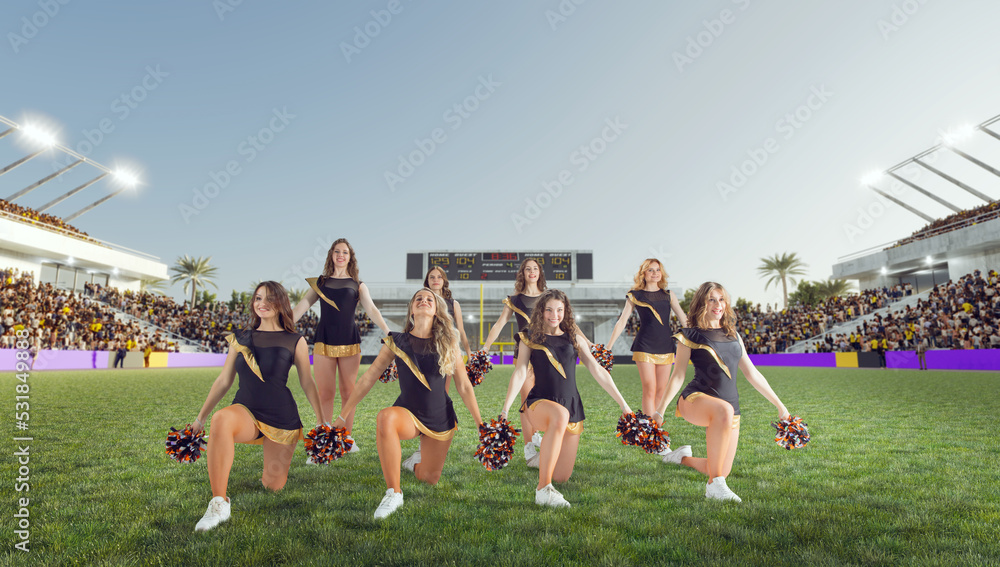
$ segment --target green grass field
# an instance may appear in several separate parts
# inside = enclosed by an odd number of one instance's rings
[[[526,467],[520,454],[504,471],[487,472],[472,457],[478,438],[467,411],[455,395],[460,425],[439,485],[425,486],[403,471],[404,507],[380,524],[371,517],[385,490],[374,442],[374,414],[396,398],[398,386],[378,384],[359,408],[354,435],[363,450],[328,466],[308,466],[300,443],[285,490],[272,494],[260,487],[261,448],[238,445],[229,487],[234,517],[211,533],[192,533],[211,496],[204,459],[192,465],[176,465],[163,452],[166,429],[193,420],[216,374],[215,369],[39,372],[30,377],[30,493],[15,492],[14,377],[7,373],[0,378],[7,400],[8,435],[3,442],[4,565],[376,564],[381,565],[995,565],[1000,564],[1000,450],[992,429],[1000,406],[1000,376],[984,373],[764,368],[764,373],[790,410],[808,421],[813,440],[806,449],[788,452],[774,445],[770,424],[777,412],[741,378],[742,440],[728,485],[744,499],[742,504],[706,502],[703,477],[691,469],[667,465],[613,438],[617,407],[581,367],[578,372],[588,418],[574,477],[559,488],[574,507],[568,510],[541,509],[532,502],[538,471]],[[498,414],[511,368],[497,367],[476,390],[484,417]],[[704,431],[669,415],[666,422],[674,445],[691,444],[696,456],[705,455]],[[30,497],[31,553],[14,550],[16,497]],[[634,366],[618,366],[613,373],[626,399],[637,409],[640,389]],[[303,416],[312,415],[294,377],[290,380]],[[417,445],[404,442],[404,458]]]

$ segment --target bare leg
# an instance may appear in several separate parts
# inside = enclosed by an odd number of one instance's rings
[[[673,364],[667,365],[659,365],[655,366],[656,372],[655,383],[655,391],[654,404],[648,414],[644,406],[643,412],[652,417],[652,412],[663,403],[667,388],[668,380],[673,368]]]
[[[651,415],[655,409],[656,371],[656,367],[653,363],[637,361],[636,366],[639,372],[640,381],[642,386],[641,411],[647,415]]]
[[[292,444],[283,444],[277,443],[265,437],[263,441],[263,470],[261,480],[264,487],[273,491],[279,491],[285,486],[294,452],[297,442]]]
[[[732,428],[734,414],[732,405],[721,399],[706,395],[700,395],[691,400],[681,399],[678,403],[678,409],[685,420],[695,425],[706,427],[707,459],[688,457],[682,459],[681,464],[698,470],[710,478],[727,477],[731,471],[739,436],[739,428]]]
[[[336,388],[337,358],[320,355],[314,355],[314,373],[320,400],[321,411],[323,420],[331,422],[335,420],[332,413],[336,396]]]
[[[536,489],[540,489],[551,483],[559,460],[564,438],[566,434],[566,428],[569,422],[569,412],[565,407],[549,400],[540,400],[524,414],[531,414],[530,418],[537,428],[545,433],[540,450],[539,471],[539,482]],[[569,472],[573,472],[571,466]]]
[[[338,382],[341,399],[341,411],[353,392],[358,376],[358,372],[360,365],[361,355],[357,354],[349,357],[343,357],[337,358],[338,372],[339,378]],[[353,411],[348,415],[344,415],[348,430],[353,431],[354,416],[355,412]]]
[[[415,465],[414,472],[418,480],[431,485],[436,485],[440,478],[448,451],[451,444],[451,439],[445,440],[438,440],[432,439],[426,436],[421,436],[420,443],[421,462]]]
[[[562,483],[568,481],[574,468],[581,435],[566,432],[563,438],[562,444],[553,474],[552,478],[555,483]]]
[[[226,497],[229,475],[233,462],[236,442],[244,443],[254,440],[258,434],[258,430],[248,412],[240,406],[230,406],[216,412],[212,417],[207,449],[208,469],[213,497]]]
[[[391,488],[397,493],[401,492],[400,478],[401,458],[401,440],[412,439],[418,436],[419,431],[414,424],[409,412],[402,408],[393,406],[381,410],[377,416],[376,431],[376,445],[383,474],[387,488]]]
[[[536,429],[532,422],[528,410],[520,413],[521,426],[522,430],[522,437],[526,443],[530,441]],[[521,388],[520,392],[522,405],[526,402],[527,397],[534,385],[535,379],[532,366],[529,363],[527,376],[524,383]]]

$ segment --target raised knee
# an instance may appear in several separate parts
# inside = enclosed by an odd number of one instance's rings
[[[278,491],[282,490],[285,485],[287,481],[287,476],[283,476],[278,478],[274,478],[262,477],[261,481],[264,487],[269,490],[274,491]]]
[[[559,483],[563,483],[568,481],[572,473],[568,473],[562,474],[557,473],[553,474],[552,478],[553,482]]]
[[[418,480],[430,485],[436,485],[439,481],[441,476],[441,472],[434,472],[436,473],[425,474],[421,474]]]

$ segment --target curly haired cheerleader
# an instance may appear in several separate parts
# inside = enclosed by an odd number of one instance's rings
[[[505,418],[527,375],[529,360],[535,371],[535,382],[525,398],[521,411],[537,429],[544,432],[539,453],[539,479],[535,494],[536,504],[553,507],[570,507],[569,503],[552,484],[566,482],[572,474],[583,427],[584,413],[575,378],[576,360],[578,356],[595,379],[620,407],[623,414],[632,413],[608,372],[596,362],[589,350],[586,340],[577,330],[568,298],[560,290],[550,290],[543,293],[531,315],[529,329],[520,333],[519,354],[501,414]]]
[[[315,375],[325,420],[329,421],[333,414],[333,407],[339,385],[341,400],[341,414],[347,416],[347,429],[352,430],[354,414],[350,412],[345,413],[342,407],[353,391],[360,366],[360,332],[355,320],[355,312],[359,302],[374,323],[388,335],[389,329],[371,298],[367,287],[359,278],[357,260],[353,249],[346,239],[342,238],[334,242],[328,254],[323,273],[320,277],[307,279],[310,288],[303,299],[295,306],[293,313],[296,323],[314,303],[322,299],[320,304],[321,314],[313,348]],[[359,451],[356,441],[350,452]]]
[[[727,485],[726,480],[731,471],[739,439],[740,417],[739,398],[735,380],[738,367],[753,387],[778,409],[780,420],[788,417],[789,413],[771,388],[763,375],[754,367],[736,330],[736,317],[730,302],[730,296],[720,284],[706,281],[696,292],[690,305],[688,319],[693,325],[674,335],[678,342],[675,366],[668,383],[666,395],[659,410],[661,415],[682,385],[689,360],[695,366],[695,378],[683,389],[677,403],[676,415],[695,425],[706,428],[707,458],[693,458],[690,446],[681,447],[672,452],[681,456],[675,463],[693,468],[709,476],[705,494],[707,499],[742,501]]]

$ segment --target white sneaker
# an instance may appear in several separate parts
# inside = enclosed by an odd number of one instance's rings
[[[735,493],[730,490],[726,484],[725,477],[720,476],[712,479],[711,483],[706,485],[706,498],[726,501],[731,500],[738,503],[742,501]]]
[[[355,453],[360,451],[359,447],[356,441],[354,441],[353,437],[349,435],[345,437],[353,442],[353,443],[349,451],[346,452],[350,453]]]
[[[231,502],[224,497],[215,497],[210,500],[207,510],[204,515],[197,523],[195,529],[196,532],[210,530],[229,519],[231,515]]]
[[[524,446],[524,456],[525,460],[529,461],[538,454],[538,447],[533,443],[529,441]]]
[[[540,431],[536,431],[533,435],[531,440],[537,448],[540,448],[542,440],[542,432]]]
[[[392,488],[386,490],[386,494],[374,514],[374,519],[383,519],[389,516],[401,506],[404,501],[403,494],[395,492]]]
[[[315,465],[317,464],[310,455],[306,460],[305,464],[308,465]]]
[[[408,470],[415,473],[415,465],[421,462],[421,454],[419,450],[414,453],[408,458],[402,462],[402,466]]]
[[[668,451],[663,457],[662,462],[669,464],[681,465],[681,459],[685,457],[692,457],[692,453],[691,446],[685,445],[678,448],[672,451]]]
[[[556,508],[567,508],[571,507],[570,503],[565,500],[561,493],[556,490],[551,483],[540,489],[536,490],[536,496],[535,498],[536,504],[543,506],[548,506]]]
[[[539,468],[540,458],[540,452],[536,451],[534,455],[526,461],[527,466],[531,468]]]

